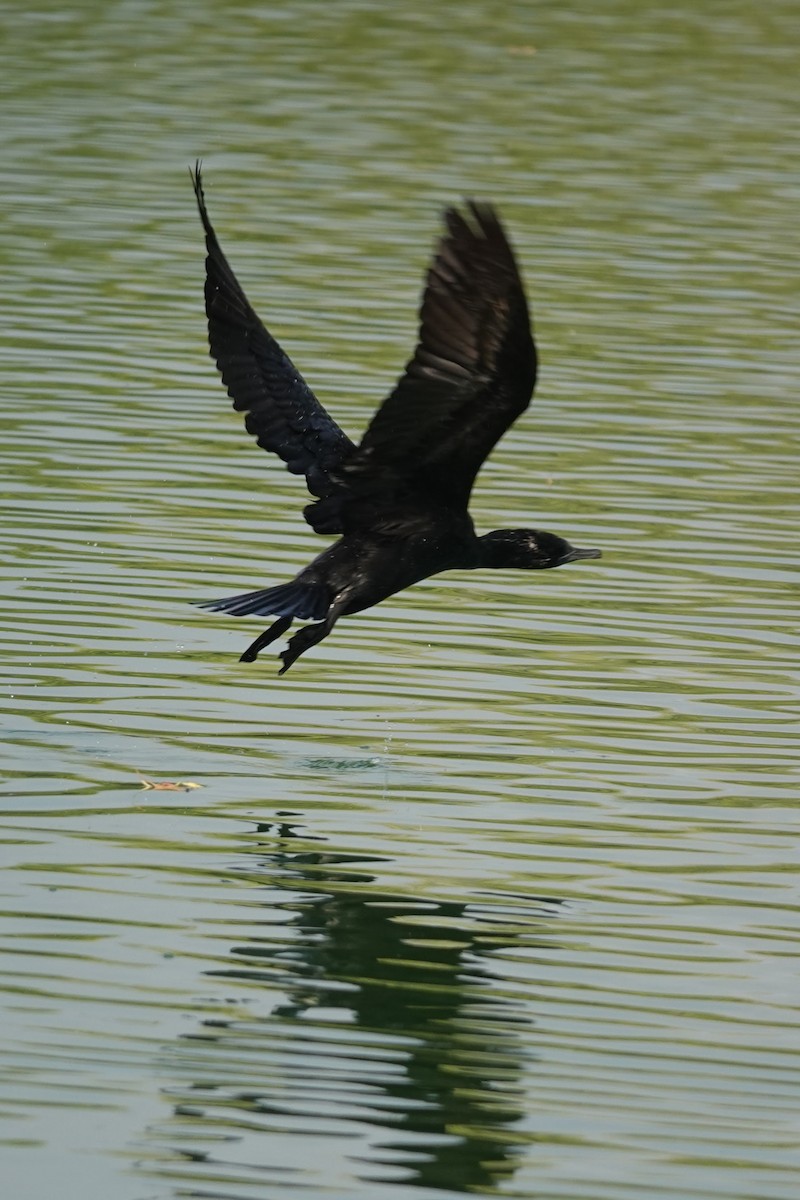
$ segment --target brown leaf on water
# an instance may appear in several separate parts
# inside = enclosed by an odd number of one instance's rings
[[[141,781],[142,790],[187,791],[200,788],[203,786],[195,782],[187,781],[153,781],[143,775],[142,773],[137,771]]]

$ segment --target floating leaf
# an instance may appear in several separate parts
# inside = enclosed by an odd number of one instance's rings
[[[203,786],[195,782],[187,781],[154,781],[147,778],[142,773],[137,771],[141,780],[142,790],[186,791],[197,789]]]

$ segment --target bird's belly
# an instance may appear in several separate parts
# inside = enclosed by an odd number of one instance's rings
[[[342,590],[349,597],[343,611],[348,614],[356,613],[379,603],[389,597],[433,575],[449,569],[474,566],[469,549],[456,539],[415,538],[411,539],[398,539],[389,543],[383,542],[371,547],[360,546],[357,560],[344,583]]]

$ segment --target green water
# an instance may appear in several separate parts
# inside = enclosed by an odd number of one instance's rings
[[[797,1194],[800,1045],[798,1010],[798,463],[796,6],[789,3],[450,3],[90,3],[11,10],[0,62],[4,340],[1,420],[4,663],[0,1163],[14,1200],[284,1200],[299,1193],[331,1200],[500,1195],[530,1200],[793,1200]],[[536,400],[480,476],[472,507],[479,530],[533,523],[603,551],[603,560],[548,573],[443,575],[348,621],[281,680],[271,653],[247,667],[236,659],[262,626],[193,610],[186,602],[286,580],[322,546],[301,519],[305,490],[247,438],[207,358],[202,308],[203,246],[186,167],[201,155],[218,234],[254,303],[344,428],[357,437],[413,347],[420,282],[444,204],[470,194],[496,202],[513,236],[530,294],[543,363]],[[139,772],[153,781],[195,781],[196,791],[141,790]]]

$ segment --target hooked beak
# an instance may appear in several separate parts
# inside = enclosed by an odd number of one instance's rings
[[[602,554],[601,550],[596,548],[584,549],[571,547],[569,551],[562,556],[558,561],[558,565],[561,565],[584,559],[602,558]]]

